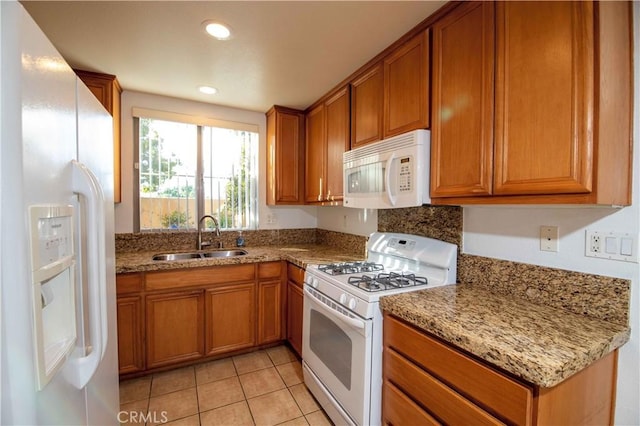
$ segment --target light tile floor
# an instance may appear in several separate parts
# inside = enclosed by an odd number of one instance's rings
[[[173,426],[212,425],[237,426],[242,425],[300,425],[323,426],[332,424],[303,383],[301,364],[287,346],[279,346],[268,349],[123,381],[120,384],[120,411],[119,420],[124,423],[151,424],[164,424]]]

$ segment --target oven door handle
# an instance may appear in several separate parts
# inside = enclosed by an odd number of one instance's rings
[[[306,287],[304,291],[307,296],[313,299],[315,305],[323,309],[327,313],[337,318],[343,322],[354,328],[358,329],[365,330],[366,325],[364,321],[358,319],[352,318],[340,312],[333,309],[317,299],[315,295],[310,292]]]

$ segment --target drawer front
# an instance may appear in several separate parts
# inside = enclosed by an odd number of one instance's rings
[[[129,273],[125,274],[116,274],[116,291],[117,295],[129,293],[138,292],[142,290],[143,286],[143,281],[141,273]]]
[[[385,379],[396,385],[400,389],[412,396],[434,416],[446,424],[501,425],[505,424],[474,404],[391,349],[385,348],[384,353],[384,369]]]
[[[441,424],[409,398],[390,382],[385,381],[383,391],[383,424],[388,425],[395,425],[399,426],[406,425],[416,425],[433,426]]]
[[[172,271],[150,272],[146,273],[146,289],[151,290],[174,289],[178,288],[216,284],[224,284],[236,282],[251,281],[255,280],[255,268],[254,264],[245,264],[241,265],[233,265],[207,268],[185,269]]]
[[[288,279],[300,285],[301,286],[303,285],[304,279],[305,270],[293,264],[289,263],[287,265],[287,269]]]
[[[280,278],[282,269],[282,265],[281,262],[267,262],[258,264],[258,273],[259,279],[272,278]]]
[[[533,393],[532,388],[515,381],[499,372],[434,339],[391,316],[385,314],[384,323],[384,331],[385,347],[390,347],[426,370],[433,376],[480,405],[490,408],[507,421],[522,425],[531,424],[532,415]]]

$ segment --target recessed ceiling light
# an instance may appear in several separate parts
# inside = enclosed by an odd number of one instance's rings
[[[219,40],[228,40],[231,36],[231,32],[230,28],[226,25],[219,22],[211,21],[205,21],[203,24],[207,33],[213,37]]]
[[[213,87],[209,86],[199,86],[198,89],[201,93],[209,95],[212,95],[217,93],[217,89]]]

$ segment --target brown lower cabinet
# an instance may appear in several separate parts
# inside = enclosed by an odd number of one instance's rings
[[[142,297],[138,295],[130,296],[118,297],[117,302],[118,352],[119,374],[133,373],[144,370],[143,335],[143,308]]]
[[[121,375],[134,375],[158,368],[181,364],[279,342],[285,338],[284,300],[286,296],[284,283],[286,271],[285,263],[279,261],[254,264],[247,264],[125,274],[118,274],[116,278],[117,300],[119,359],[119,371]]]
[[[204,355],[204,343],[202,338],[204,331],[204,290],[191,290],[168,293],[146,295],[147,368],[153,368],[200,358]]]
[[[255,300],[255,283],[251,282],[211,288],[206,291],[206,355],[212,355],[252,347],[256,344],[255,331],[255,319],[256,315]]]
[[[303,313],[303,287],[304,269],[300,268],[295,265],[289,263],[287,269],[287,340],[300,357],[302,353]]]
[[[383,389],[383,423],[394,425],[408,424],[541,425],[578,424],[612,424],[615,393],[617,351],[613,352],[570,378],[551,388],[544,388],[516,379],[492,367],[390,315],[384,315]]]
[[[118,274],[116,278],[117,300],[117,315],[119,374],[137,373],[145,370],[144,339],[144,300],[141,294],[143,285],[142,274],[134,273]]]

